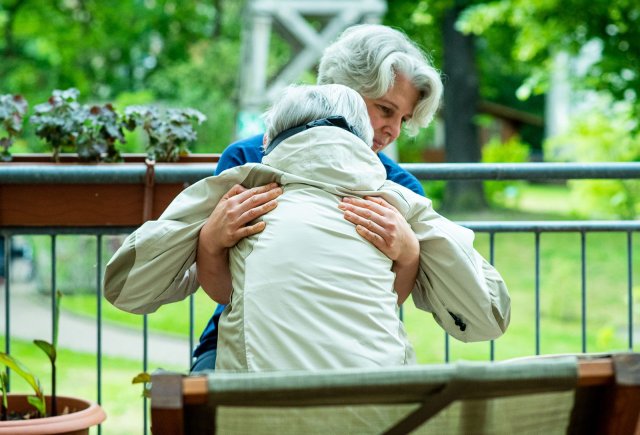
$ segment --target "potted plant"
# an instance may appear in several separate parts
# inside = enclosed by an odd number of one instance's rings
[[[28,107],[27,101],[20,95],[8,95],[0,95],[0,126],[4,131],[4,135],[0,135],[0,159],[3,161],[11,161],[11,155],[8,148],[13,144],[14,138],[21,133],[23,125],[23,119]]]
[[[64,151],[75,151],[81,161],[90,162],[97,162],[104,161],[108,162],[121,161],[121,157],[116,147],[116,141],[125,142],[123,131],[125,123],[116,112],[111,104],[89,106],[78,103],[79,90],[72,88],[65,90],[54,90],[52,95],[47,102],[35,106],[35,115],[31,116],[30,121],[36,128],[36,135],[45,140],[51,147],[53,151],[53,161],[59,162],[60,153]]]
[[[188,108],[184,109],[162,108],[155,106],[132,106],[125,109],[125,119],[128,129],[133,130],[139,125],[147,135],[147,152],[149,159],[162,162],[174,162],[188,154],[188,145],[197,139],[194,125],[199,125],[206,119],[205,115],[196,110]]]
[[[0,390],[2,394],[2,400],[0,404],[0,434],[32,434],[36,433],[59,434],[89,434],[89,428],[101,423],[106,417],[102,408],[95,403],[77,398],[56,396],[56,376],[57,338],[61,293],[57,291],[54,315],[54,332],[53,343],[40,340],[34,340],[34,344],[45,352],[51,364],[52,395],[45,396],[38,378],[26,367],[15,358],[5,353],[0,353],[0,364],[5,366],[24,379],[34,391],[34,395],[9,394],[7,390],[8,380],[7,371],[0,372]]]
[[[35,114],[28,119],[35,126],[36,134],[51,146],[53,158],[40,155],[13,155],[12,162],[0,163],[0,223],[9,226],[37,227],[42,226],[137,226],[149,219],[157,218],[178,193],[184,189],[186,180],[156,181],[155,175],[168,168],[154,163],[163,162],[201,165],[204,176],[212,174],[217,155],[188,155],[188,146],[196,137],[195,126],[204,121],[205,116],[197,110],[189,109],[162,108],[157,106],[133,106],[120,113],[111,104],[97,105],[84,105],[78,102],[79,90],[73,89],[55,90],[47,102],[35,106]],[[117,146],[125,142],[124,129],[133,130],[139,129],[147,138],[147,154],[121,156]],[[102,164],[108,162],[123,162],[127,167]],[[126,182],[119,177],[122,172],[127,174]]]

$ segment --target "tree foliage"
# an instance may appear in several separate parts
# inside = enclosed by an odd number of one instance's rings
[[[516,91],[531,74],[531,65],[514,60],[511,55],[513,40],[511,32],[504,28],[491,32],[487,31],[475,36],[476,61],[480,79],[478,83],[480,98],[539,115],[543,115],[544,103],[542,96],[533,96],[525,101],[516,97]],[[487,2],[477,1],[455,2],[451,0],[422,1],[399,0],[393,2],[385,18],[385,23],[401,29],[429,55],[435,67],[442,70],[444,54],[442,23],[447,10],[457,5],[462,7],[462,17],[467,11]],[[443,74],[445,91],[455,84],[448,75]],[[540,141],[539,136],[536,141]]]
[[[574,84],[579,87],[610,93],[617,100],[634,101],[637,112],[640,87],[640,47],[637,43],[640,38],[640,3],[632,0],[572,0],[568,1],[554,0],[501,0],[474,5],[466,9],[459,22],[459,27],[462,31],[479,35],[490,35],[501,32],[510,34],[513,41],[510,52],[512,60],[528,65],[530,72],[527,80],[520,90],[521,97],[544,92],[548,89],[550,72],[554,56],[561,52],[576,54],[590,41],[598,41],[601,48],[600,57],[585,71],[584,75],[574,77]]]
[[[187,0],[178,2],[170,0],[124,0],[115,5],[95,0],[60,0],[43,2],[35,0],[3,0],[0,5],[0,94],[21,94],[34,104],[46,101],[53,89],[77,88],[88,101],[116,101],[124,94],[129,105],[163,101],[174,106],[191,106],[204,112],[213,121],[199,129],[200,142],[194,149],[201,152],[220,151],[230,140],[233,129],[233,101],[239,53],[240,13],[243,2],[228,0]],[[32,130],[26,134],[33,148],[39,150]]]
[[[86,102],[94,104],[112,101],[117,106],[122,100],[126,105],[164,102],[172,106],[192,107],[204,113],[209,120],[198,128],[199,142],[193,149],[200,152],[220,151],[232,138],[236,111],[236,86],[240,62],[241,13],[245,0],[122,0],[115,5],[97,0],[1,0],[0,8],[0,94],[22,94],[33,106],[46,101],[53,89],[78,88]],[[425,49],[438,69],[443,69],[444,50],[442,24],[445,14],[454,7],[462,12],[456,28],[474,35],[480,98],[539,114],[543,111],[542,93],[547,89],[552,58],[560,51],[578,52],[586,41],[599,40],[602,47],[601,57],[579,81],[578,86],[610,92],[615,99],[633,101],[637,112],[640,81],[640,27],[640,5],[635,0],[494,0],[395,0],[389,3],[384,23],[402,29]],[[271,66],[282,65],[292,52],[288,50],[274,50]],[[31,128],[25,133],[32,151],[43,150]],[[450,77],[444,76],[445,88],[455,87]],[[536,141],[523,134],[523,138],[532,144]]]
[[[574,99],[591,100],[581,109],[574,110],[568,129],[559,136],[548,140],[545,145],[545,155],[547,159],[590,162],[605,161],[640,161],[639,135],[640,124],[637,120],[640,113],[640,47],[637,43],[640,38],[640,2],[628,0],[605,1],[601,0],[535,0],[501,0],[477,4],[466,9],[458,23],[462,31],[479,35],[488,40],[498,34],[511,34],[512,41],[509,52],[512,61],[527,65],[529,75],[517,91],[521,99],[548,91],[559,54],[568,54],[579,59],[586,47],[596,48],[588,62],[574,64],[568,75],[575,92]],[[573,181],[569,183],[577,212],[588,217],[616,216],[631,219],[637,218],[640,207],[640,191],[637,181],[600,180],[596,181]]]
[[[149,77],[164,67],[183,61],[189,57],[188,46],[192,41],[210,37],[215,10],[209,1],[193,1],[179,2],[149,0],[145,1],[125,0],[118,3],[118,8],[105,2],[72,0],[49,2],[30,0],[15,0],[2,8],[5,37],[0,47],[3,53],[2,75],[8,78],[8,87],[76,87],[82,92],[101,97],[111,97],[121,91],[141,88]],[[27,74],[9,74],[13,65],[19,65]],[[49,74],[45,66],[53,67],[54,74]]]
[[[640,162],[640,131],[638,127],[638,120],[630,103],[625,101],[613,102],[610,96],[599,98],[598,110],[585,110],[575,117],[568,130],[564,133],[547,141],[545,147],[548,158],[560,161],[595,162],[612,162],[633,161]],[[574,180],[568,183],[571,191],[573,208],[581,215],[593,218],[608,218],[612,216],[628,219],[636,219],[640,214],[640,182],[636,180]]]

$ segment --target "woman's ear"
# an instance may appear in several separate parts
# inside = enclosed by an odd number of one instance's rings
[[[266,147],[267,145],[267,136],[266,132],[263,136],[263,140],[262,141],[263,147]]]

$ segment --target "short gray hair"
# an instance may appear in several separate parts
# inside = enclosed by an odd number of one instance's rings
[[[443,87],[439,72],[433,67],[426,54],[402,32],[383,25],[363,24],[350,27],[344,31],[338,39],[325,50],[319,65],[318,84],[339,83],[354,89],[367,98],[381,98],[394,84],[396,74],[401,73],[419,90],[420,98],[415,108],[411,119],[406,125],[409,135],[416,135],[420,128],[426,127],[432,120],[440,103]]]
[[[353,132],[371,148],[373,138],[373,132],[364,99],[355,91],[346,86],[335,84],[327,85],[291,85],[284,89],[280,97],[263,115],[266,128],[266,144],[270,143],[278,134],[287,129],[302,125],[315,120],[333,116],[343,116],[352,128]]]

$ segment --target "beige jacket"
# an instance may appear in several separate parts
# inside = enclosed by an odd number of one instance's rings
[[[384,168],[375,154],[361,141],[350,133],[334,127],[316,127],[285,140],[258,164],[246,164],[200,181],[180,194],[157,221],[147,222],[127,238],[106,267],[104,296],[117,307],[133,313],[149,313],[166,303],[182,300],[198,288],[194,263],[199,230],[223,194],[238,182],[249,187],[276,181],[285,189],[276,209],[262,218],[268,223],[264,232],[243,240],[231,250],[230,259],[233,287],[231,301],[220,320],[217,370],[240,370],[307,369],[399,365],[413,362],[413,352],[398,316],[391,261],[372,245],[357,234],[353,225],[345,221],[337,205],[343,196],[378,195],[397,208],[410,224],[420,243],[420,272],[411,296],[417,308],[433,313],[434,318],[450,335],[464,342],[496,339],[507,329],[510,316],[510,298],[501,276],[473,247],[473,232],[449,221],[434,211],[429,200],[387,180]]]

